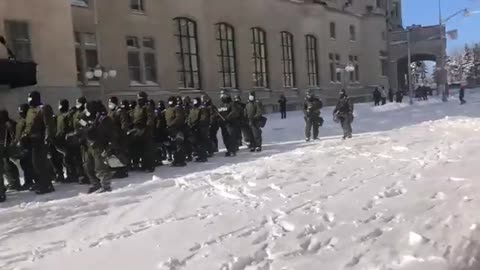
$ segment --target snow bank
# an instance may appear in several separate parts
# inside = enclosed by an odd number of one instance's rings
[[[304,269],[366,269],[423,269],[468,270],[479,269],[480,243],[478,212],[480,205],[480,182],[476,181],[480,159],[480,109],[473,98],[465,107],[455,103],[422,105],[420,117],[412,117],[419,106],[408,107],[379,114],[366,105],[358,106],[358,118],[353,125],[357,134],[352,140],[342,141],[338,136],[341,132],[338,124],[328,122],[321,130],[323,141],[303,143],[303,122],[301,113],[288,113],[289,120],[282,120],[276,115],[269,116],[269,125],[265,132],[265,145],[263,153],[242,152],[233,159],[213,158],[206,164],[190,164],[185,168],[159,168],[154,175],[134,174],[128,179],[114,181],[114,193],[88,196],[79,194],[85,187],[59,185],[58,192],[38,198],[28,193],[9,193],[9,202],[0,206],[0,270],[46,270],[67,269],[72,270],[139,269],[191,270]],[[323,115],[331,114],[331,108],[326,108]]]

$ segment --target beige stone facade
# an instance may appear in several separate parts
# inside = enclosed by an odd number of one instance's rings
[[[301,103],[306,89],[312,89],[328,103],[332,103],[345,84],[350,95],[359,100],[369,99],[372,87],[381,86],[389,87],[388,70],[388,23],[401,24],[401,14],[393,13],[394,0],[183,0],[73,0],[69,2],[57,0],[2,0],[0,5],[0,35],[4,32],[3,22],[10,19],[27,20],[30,24],[33,59],[39,63],[39,88],[59,87],[74,89],[77,85],[88,98],[98,98],[116,95],[120,98],[132,98],[138,90],[144,90],[155,99],[166,98],[171,95],[198,95],[204,92],[216,99],[222,89],[245,97],[249,91],[255,90],[269,111],[275,110],[279,94],[285,94],[294,108]],[[116,77],[98,80],[87,78],[86,73],[97,66],[116,71]],[[233,35],[225,40],[219,35],[219,22],[229,26]],[[358,68],[352,74],[343,71],[348,63]],[[259,34],[262,30],[266,38],[259,43]],[[288,33],[291,42],[285,42],[283,33]]]
[[[88,5],[74,5],[72,9],[74,30],[78,36],[96,34],[98,61],[104,68],[117,70],[117,77],[103,80],[106,95],[133,96],[136,90],[144,90],[156,98],[164,98],[173,94],[186,94],[195,95],[198,91],[205,92],[216,98],[223,85],[220,63],[220,43],[217,39],[216,23],[227,23],[234,28],[234,45],[237,86],[227,90],[243,95],[254,89],[263,99],[269,110],[273,110],[279,95],[283,93],[293,101],[299,101],[306,89],[314,89],[328,101],[336,97],[340,89],[346,84],[350,95],[356,97],[370,96],[371,87],[380,86],[389,87],[388,72],[387,24],[386,13],[396,24],[401,23],[401,14],[393,14],[392,9],[395,1],[357,0],[351,5],[344,5],[350,1],[341,0],[313,1],[261,0],[168,0],[161,1],[148,0],[89,0]],[[175,35],[175,21],[177,17],[187,18],[196,24],[200,84],[190,88],[178,85],[179,65],[176,53],[179,49],[179,41]],[[136,37],[140,44],[145,37],[154,39],[155,83],[143,81],[132,83],[127,55],[130,50],[126,43],[126,37]],[[266,32],[266,50],[268,81],[268,87],[255,87],[253,76],[252,27],[259,27]],[[281,31],[287,31],[293,35],[295,86],[284,87],[284,68],[282,60]],[[317,40],[318,84],[309,86],[307,64],[306,35],[313,35]],[[347,73],[338,80],[331,82],[330,54],[335,58],[335,68],[341,68],[355,58],[359,69],[358,81]],[[100,92],[98,82],[87,82],[83,77],[83,90],[89,96],[97,96]],[[144,79],[146,71],[142,47],[139,51],[140,78]],[[130,2],[141,2],[142,10],[132,10]],[[330,25],[333,21],[335,26],[336,38],[330,38]],[[351,40],[350,26],[354,27],[355,40]],[[85,59],[81,52],[78,57]],[[382,57],[386,64],[382,67]]]
[[[15,112],[18,103],[25,103],[27,92],[33,88],[41,91],[45,99],[49,101],[64,98],[74,99],[74,96],[80,94],[75,77],[75,64],[72,26],[71,7],[69,1],[49,0],[1,0],[0,5],[0,34],[6,38],[13,51],[18,51],[17,55],[20,60],[32,60],[38,64],[37,73],[38,86],[25,89],[0,89],[0,106]],[[0,58],[6,58],[6,53],[3,47]],[[21,30],[18,26],[11,26],[22,24]]]

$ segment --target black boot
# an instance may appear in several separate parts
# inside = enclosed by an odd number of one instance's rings
[[[6,200],[6,194],[4,193],[2,194],[0,194],[0,203],[7,201]]]
[[[254,150],[257,152],[261,152],[262,150],[262,148],[260,147],[258,147]]]
[[[55,190],[52,184],[50,182],[47,186],[43,186],[38,188],[35,192],[36,194],[41,195],[50,193],[55,191]]]
[[[101,186],[97,185],[93,185],[89,188],[88,193],[89,194],[91,194],[96,192],[100,190],[101,188]]]

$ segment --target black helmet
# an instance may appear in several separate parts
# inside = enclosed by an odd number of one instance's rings
[[[61,101],[60,99],[59,106],[59,111],[63,113],[68,112],[70,108],[69,107],[69,101],[66,99],[62,99]]]
[[[37,91],[33,91],[29,93],[28,98],[28,104],[33,107],[37,107],[37,106],[41,105],[41,96],[39,92]]]

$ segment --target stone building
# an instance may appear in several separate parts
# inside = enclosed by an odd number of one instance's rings
[[[307,89],[313,90],[330,104],[335,100],[340,89],[345,88],[355,100],[364,101],[370,98],[372,88],[378,86],[389,87],[388,49],[387,42],[390,30],[401,25],[401,0],[161,0],[70,0],[71,7],[59,0],[41,0],[48,5],[40,4],[33,0],[5,0],[18,5],[14,9],[24,12],[24,20],[31,23],[32,35],[37,27],[44,34],[38,42],[32,42],[33,57],[39,64],[39,86],[49,84],[66,86],[74,89],[78,86],[87,98],[98,98],[116,95],[121,99],[133,98],[138,90],[144,90],[154,99],[166,98],[171,95],[197,95],[207,92],[215,101],[222,89],[245,98],[249,91],[255,90],[266,106],[267,111],[276,111],[278,97],[283,93],[289,100],[291,109],[298,108]],[[96,78],[91,72],[101,67],[105,71],[115,70],[115,77]],[[0,12],[0,35],[2,32],[2,22],[10,18]],[[345,70],[346,65],[356,68],[352,73]],[[34,17],[33,13],[52,14],[48,16]],[[53,50],[41,52],[47,47]],[[32,5],[38,8],[35,12]],[[0,10],[13,9],[8,7]]]
[[[74,97],[80,94],[75,74],[75,63],[72,24],[71,7],[69,1],[49,0],[36,1],[32,0],[0,0],[0,35],[5,37],[9,46],[15,54],[18,60],[32,60],[38,63],[37,72],[38,85],[34,88],[40,90],[46,100],[56,100],[63,97]],[[17,104],[26,103],[27,99],[26,94],[33,88],[11,89],[0,85],[0,107],[6,108],[12,112],[16,111]],[[6,50],[0,45],[0,58],[6,58]]]

